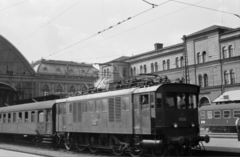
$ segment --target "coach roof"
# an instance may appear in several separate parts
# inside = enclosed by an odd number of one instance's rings
[[[0,113],[11,112],[25,111],[36,110],[40,110],[52,108],[52,107],[55,103],[57,101],[53,100],[50,100],[52,101],[46,101],[31,103],[21,105],[17,105],[5,107],[0,108]]]

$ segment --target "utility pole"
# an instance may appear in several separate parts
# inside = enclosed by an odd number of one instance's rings
[[[184,49],[183,58],[184,56],[184,61],[185,65],[184,63],[184,68],[183,77],[185,78],[185,82],[186,84],[190,83],[189,73],[188,62],[187,46],[187,37],[184,35],[182,39],[183,41]]]

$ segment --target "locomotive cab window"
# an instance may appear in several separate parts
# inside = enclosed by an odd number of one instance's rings
[[[149,104],[149,98],[148,94],[145,94],[140,96],[141,100],[141,105],[145,105]]]
[[[196,109],[197,107],[197,96],[196,94],[188,93],[181,93],[169,92],[165,94],[165,108],[168,109]]]

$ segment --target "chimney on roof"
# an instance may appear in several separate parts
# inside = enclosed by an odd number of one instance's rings
[[[163,44],[161,43],[156,43],[154,44],[155,50],[162,49],[163,48]]]

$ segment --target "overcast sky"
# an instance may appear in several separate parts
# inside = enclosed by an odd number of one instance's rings
[[[228,13],[240,14],[240,0],[179,0],[179,1],[209,8],[216,10],[227,12],[225,13],[179,3],[167,0],[147,0],[151,3],[159,5],[151,10],[152,6],[142,0],[0,0],[0,34],[12,43],[26,58],[30,62],[38,60],[42,58],[49,59],[93,63],[99,63],[106,62],[123,55],[130,56],[145,52],[154,49],[154,43],[162,43],[167,46],[182,42],[181,39],[183,35],[187,35],[213,25],[224,26],[234,28],[240,27],[240,18]],[[120,22],[120,24],[99,34],[97,33],[115,25]]]

